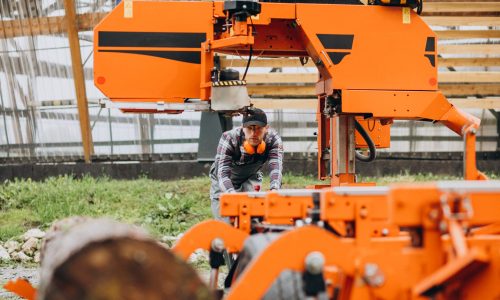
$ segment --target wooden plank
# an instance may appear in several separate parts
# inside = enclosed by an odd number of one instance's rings
[[[496,2],[499,0],[425,0],[425,1],[424,5],[428,3],[441,2],[467,2],[471,3],[486,2]]]
[[[438,58],[438,66],[442,67],[444,66],[449,67],[466,66],[487,67],[496,66],[500,66],[500,57],[489,57],[487,58]]]
[[[500,54],[500,44],[453,44],[449,45],[438,45],[438,53],[455,54]],[[270,59],[264,58],[262,59],[254,59],[251,64],[251,67],[273,67],[277,68],[282,67],[303,67],[297,58],[288,58]],[[223,67],[245,67],[247,60],[238,58],[234,59],[222,58],[221,63]],[[314,67],[314,65],[310,59],[305,66],[308,67]]]
[[[473,16],[475,17],[453,16],[428,16],[423,18],[426,23],[431,26],[500,26],[500,17],[481,17]]]
[[[278,85],[261,85],[253,86],[251,85],[247,86],[249,94],[253,96],[258,95],[268,97],[277,97],[281,98],[288,97],[316,97],[315,92],[315,88],[312,84],[310,85],[304,85],[300,86],[292,85],[286,85],[282,86]]]
[[[247,74],[247,82],[250,84],[298,84],[296,83],[311,84],[317,82],[318,76],[316,72],[312,73],[276,73],[254,74]],[[460,82],[481,83],[500,83],[500,72],[495,72],[440,72],[438,76],[439,80],[439,83],[455,83]]]
[[[500,84],[486,84],[482,83],[468,84],[461,83],[447,84],[440,83],[439,88],[443,93],[445,95],[449,97],[452,96],[461,96],[459,97],[470,96],[482,97],[493,96],[500,96]]]
[[[288,109],[309,110],[316,110],[317,106],[317,99],[269,99],[257,98],[255,99],[251,99],[251,103],[255,106],[262,109]]]
[[[467,2],[429,2],[431,3],[424,2],[424,12],[431,12],[429,13],[438,12],[500,12],[500,2],[473,2],[475,3]]]
[[[64,33],[66,29],[63,20],[64,17],[39,17],[41,18],[13,20],[5,21],[0,22],[0,38],[8,38],[25,35],[31,31],[22,28],[31,27],[32,35],[49,34],[57,34]],[[447,17],[423,17],[429,25],[442,26],[471,25],[500,26],[500,17]],[[500,30],[463,30],[459,31],[452,30],[448,31],[437,31],[439,39],[462,38],[470,38],[474,37],[483,38],[494,38],[500,36]],[[90,30],[105,17],[108,13],[87,13],[78,15],[78,30],[83,31]],[[492,3],[498,6],[498,3]],[[425,4],[430,5],[430,3]]]
[[[76,98],[77,98],[78,110],[80,125],[83,148],[84,158],[86,163],[91,163],[91,156],[94,152],[92,138],[92,133],[90,127],[90,122],[86,92],[85,83],[78,33],[75,5],[74,0],[64,0],[64,5],[66,14],[65,19],[66,27],[68,35],[72,64]]]
[[[467,18],[472,17],[496,17],[500,16],[500,12],[494,12],[496,11],[490,12],[425,12],[425,11],[420,15],[423,17],[430,17],[445,16],[458,17],[458,16]]]
[[[500,72],[495,72],[442,72],[438,73],[438,82],[443,83],[500,83]]]
[[[440,58],[438,60],[438,65],[451,67],[462,66],[500,66],[500,57],[474,58]],[[283,68],[286,67],[295,67],[299,68],[306,67],[315,67],[314,63],[310,60],[305,66],[302,66],[298,58],[279,58],[271,59],[264,58],[260,59],[253,59],[250,66],[250,70],[255,67]],[[221,65],[223,68],[236,67],[245,67],[248,60],[239,58],[231,59],[223,57],[221,60]]]
[[[246,80],[250,84],[262,84],[285,83],[313,83],[317,82],[318,76],[317,72],[312,73],[274,73],[252,74],[247,74]]]
[[[449,99],[451,103],[452,103],[458,107],[460,108],[485,109],[494,109],[499,110],[500,108],[500,97],[491,97],[493,98],[473,99],[469,99],[465,98],[459,99]]]
[[[59,16],[57,17],[50,17],[30,18],[5,21],[0,22],[0,38],[9,38],[21,36],[31,35],[54,34],[66,33],[66,26],[64,20],[64,16]],[[93,29],[107,13],[88,13],[76,15],[77,17],[78,31],[87,31]]]
[[[438,53],[455,54],[492,54],[490,55],[496,54],[496,55],[500,54],[500,44],[454,44],[450,45],[438,45]]]
[[[484,38],[482,39],[491,38],[500,38],[500,30],[438,30],[434,32],[438,35],[438,40],[461,39]]]
[[[310,110],[316,110],[317,106],[317,100],[308,98],[296,99],[274,99],[256,98],[251,100],[251,103],[258,107],[262,109],[297,109],[301,110],[305,109]],[[500,109],[500,97],[491,97],[493,98],[476,99],[458,98],[454,98],[448,99],[452,104],[460,108],[467,109]]]
[[[315,89],[313,84],[308,85],[256,85],[249,85],[248,88],[249,95],[253,97],[280,98],[296,98],[298,97],[315,98]],[[439,88],[447,97],[463,97],[468,96],[483,97],[500,96],[500,84],[494,84],[476,83],[472,84],[454,83],[440,83]]]

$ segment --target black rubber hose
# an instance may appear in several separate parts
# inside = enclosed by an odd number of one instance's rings
[[[355,120],[355,128],[361,135],[366,142],[368,146],[369,150],[369,154],[370,155],[366,156],[356,151],[355,155],[357,159],[363,162],[369,162],[373,161],[376,157],[376,148],[374,143],[370,136],[357,120]]]
[[[244,81],[246,77],[247,73],[248,70],[251,62],[253,51],[253,49],[251,45],[249,51],[249,56],[246,67],[244,74],[242,78],[242,81]]]
[[[420,15],[421,15],[421,14],[423,10],[423,0],[419,0],[418,2],[417,9],[417,14]]]

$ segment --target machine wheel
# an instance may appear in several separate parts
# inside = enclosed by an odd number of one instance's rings
[[[275,299],[280,300],[299,300],[306,299],[302,286],[303,285],[301,273],[289,270],[284,270],[272,285],[262,299],[269,300]],[[240,254],[233,278],[235,280],[240,276],[251,260],[267,247],[271,242],[281,235],[278,233],[268,233],[264,234],[256,234],[249,237],[245,242],[243,250]]]

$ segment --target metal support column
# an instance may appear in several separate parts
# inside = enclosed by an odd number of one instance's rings
[[[1,80],[0,82],[0,100],[2,111],[3,117],[3,121],[5,136],[6,140],[7,152],[7,157],[10,157],[10,146],[9,137],[7,129],[7,123],[5,109],[6,109],[3,98]]]
[[[356,181],[355,176],[355,127],[354,116],[338,115],[330,119],[331,120],[330,139],[332,152],[331,167],[332,173],[331,186],[339,186],[345,184],[353,183]]]
[[[202,112],[200,126],[200,134],[199,136],[197,162],[210,162],[214,160],[216,154],[217,146],[223,132],[232,129],[233,125],[232,118],[217,112]]]
[[[91,156],[94,152],[92,137],[90,127],[90,122],[87,98],[86,93],[85,84],[78,33],[77,26],[76,10],[73,0],[64,0],[65,10],[66,13],[65,18],[71,54],[75,91],[77,100],[80,124],[83,148],[85,162],[90,163],[91,161]]]

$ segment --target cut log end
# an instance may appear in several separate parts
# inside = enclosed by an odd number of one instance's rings
[[[45,299],[175,299],[212,299],[212,294],[190,266],[176,257],[166,249],[154,242],[127,238],[120,238],[101,241],[90,244],[80,250],[55,269],[50,283],[45,290]]]

